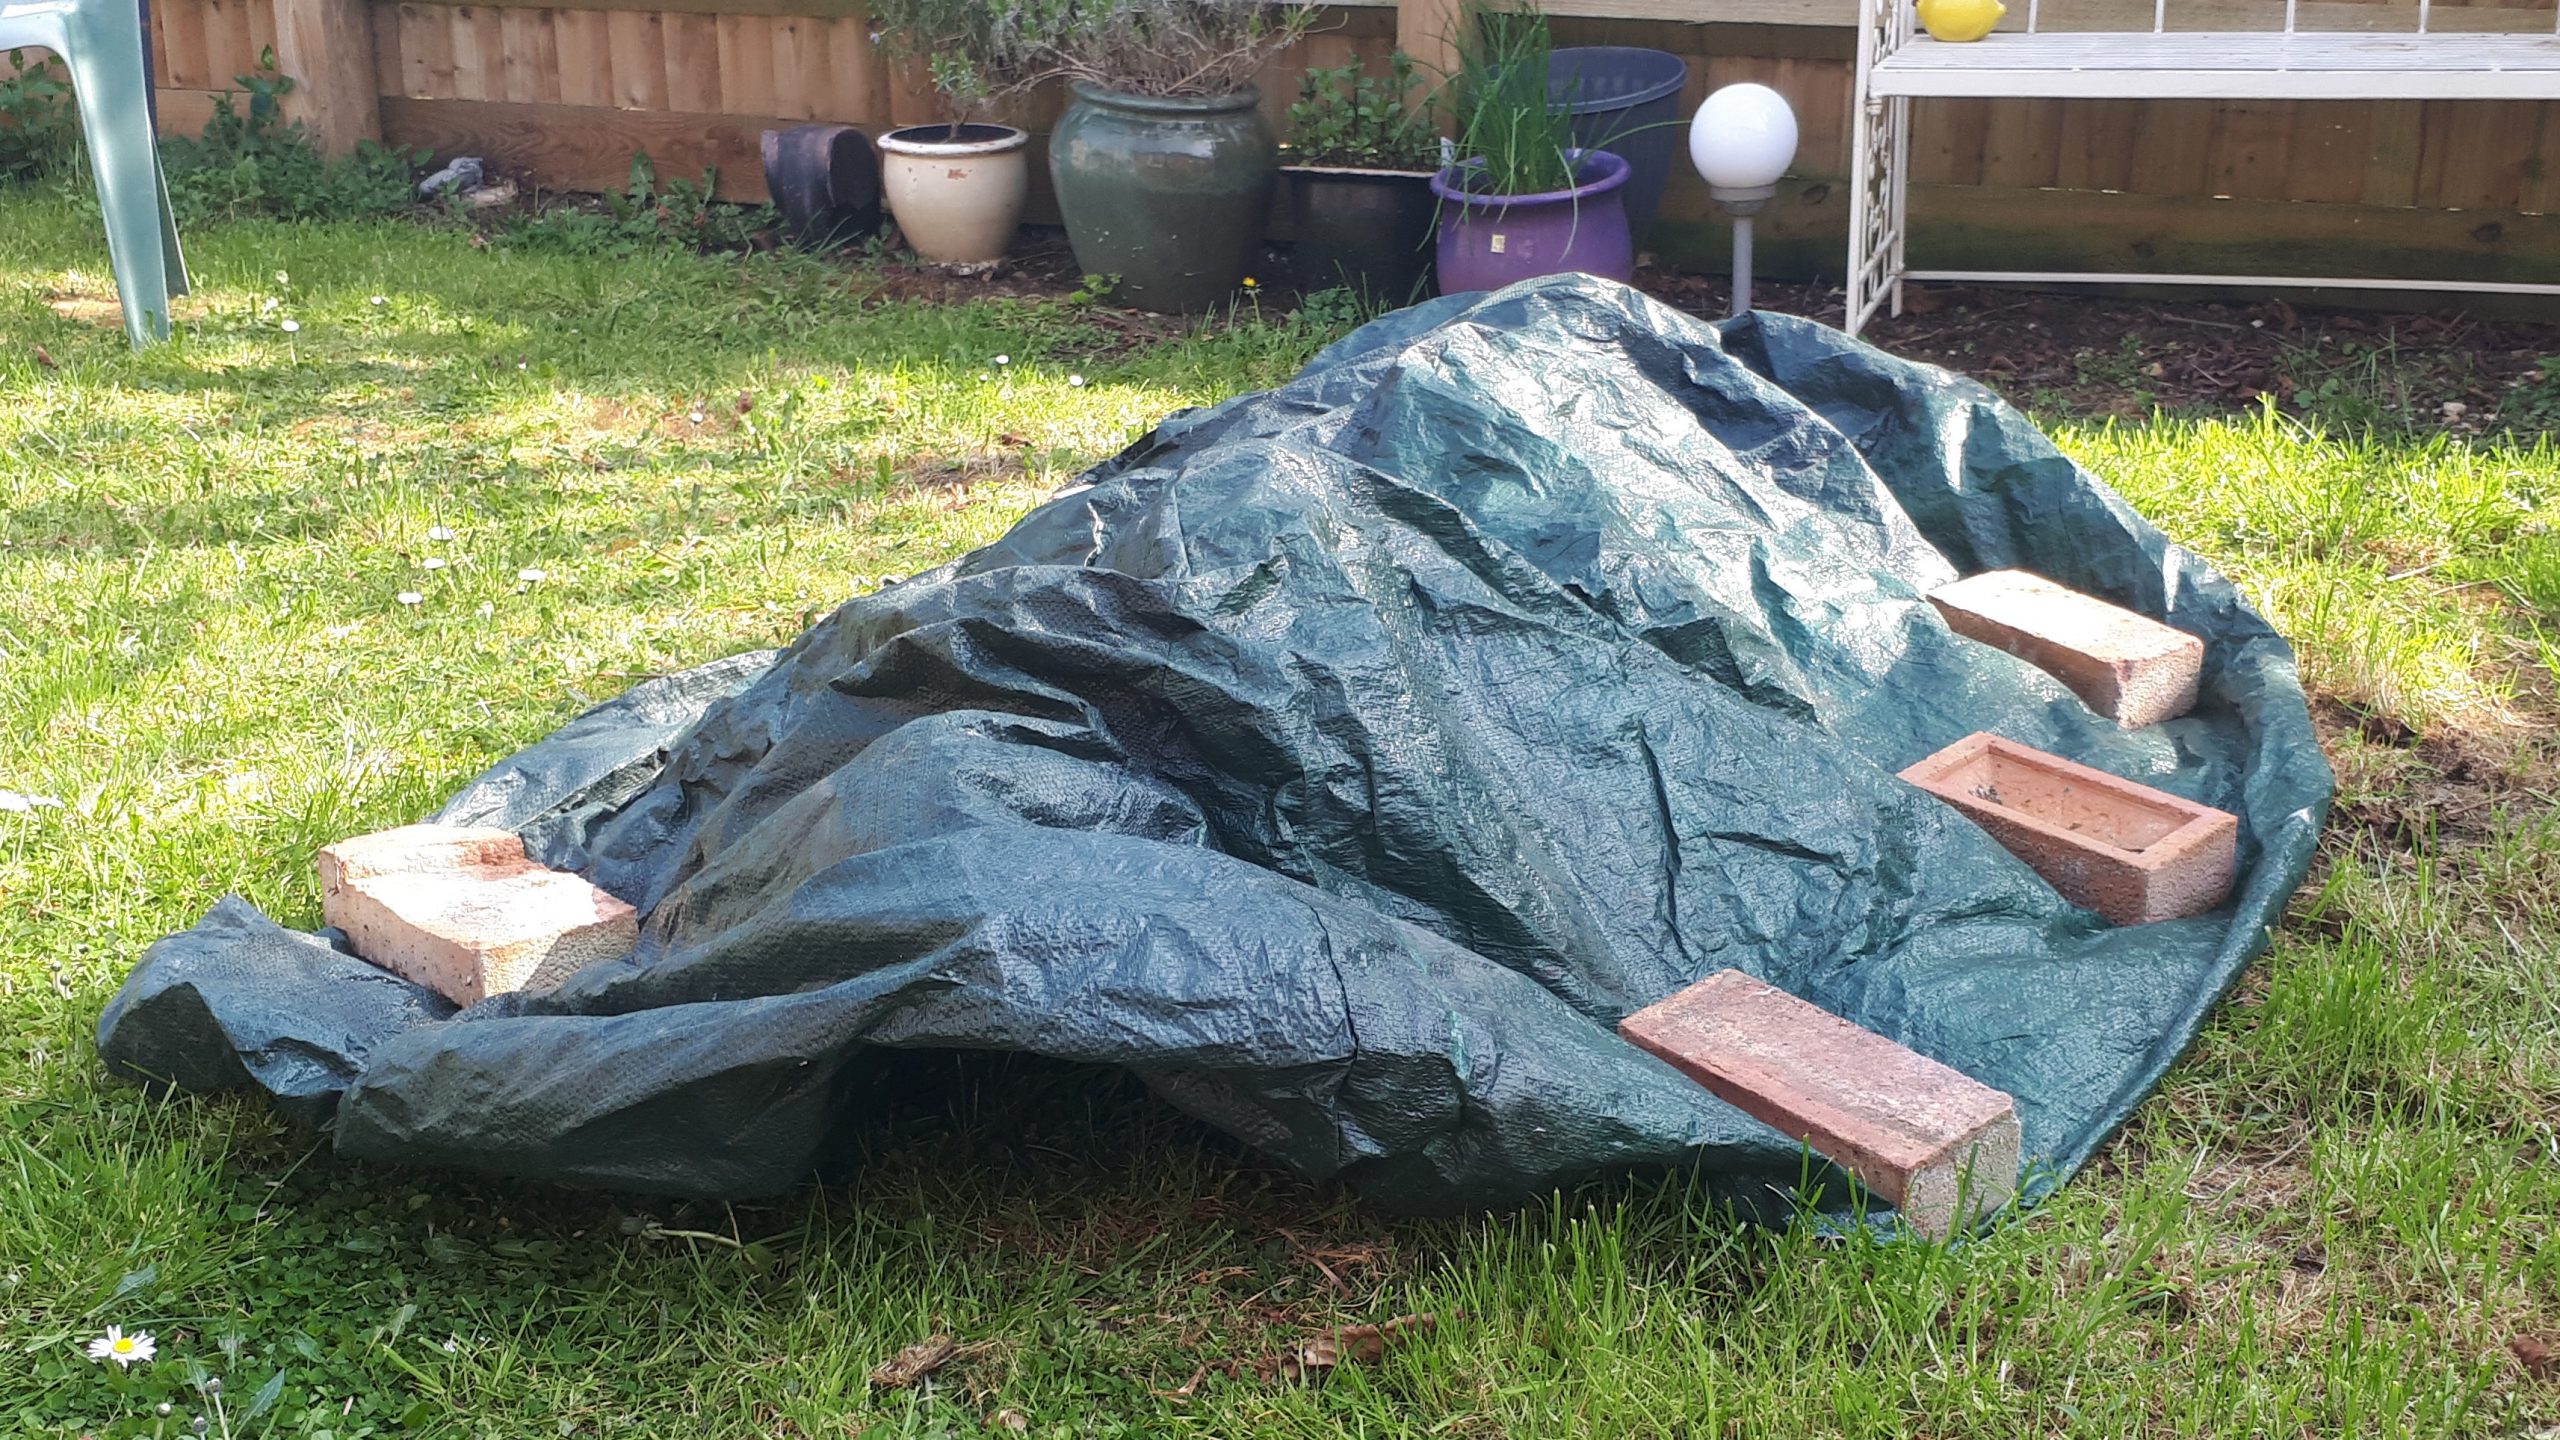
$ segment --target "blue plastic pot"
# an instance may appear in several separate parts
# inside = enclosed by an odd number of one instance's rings
[[[1684,138],[1678,106],[1688,77],[1687,63],[1676,54],[1638,47],[1596,46],[1556,49],[1549,58],[1548,90],[1551,102],[1570,108],[1575,145],[1587,151],[1604,150],[1624,158],[1631,168],[1622,199],[1631,233],[1641,235],[1654,218]]]

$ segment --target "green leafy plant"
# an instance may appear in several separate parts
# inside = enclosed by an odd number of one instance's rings
[[[1466,12],[1457,83],[1456,149],[1465,159],[1462,177],[1469,191],[1492,195],[1539,194],[1571,189],[1576,180],[1571,110],[1551,99],[1546,85],[1553,42],[1547,17],[1533,7],[1504,8],[1476,1]]]
[[[772,205],[735,205],[716,200],[717,169],[706,169],[699,180],[678,177],[660,184],[652,160],[644,153],[635,153],[625,191],[603,195],[602,208],[562,207],[513,218],[502,235],[507,243],[526,248],[578,255],[633,255],[672,246],[702,252],[746,250],[779,222]]]
[[[71,93],[51,63],[30,65],[23,50],[11,49],[7,56],[10,74],[0,80],[0,182],[37,179],[58,169],[75,153],[78,131]]]
[[[1318,13],[1310,0],[982,0],[992,51],[1023,86],[1054,79],[1078,80],[1130,94],[1166,98],[1228,95],[1245,88],[1270,60],[1309,31]]]
[[[961,127],[986,116],[1004,92],[1022,82],[1023,55],[998,40],[992,7],[977,0],[876,0],[870,9],[883,46],[893,58],[924,61],[935,87],[948,104],[951,138],[958,138]]]
[[[302,123],[283,119],[281,101],[296,88],[294,79],[279,72],[272,49],[262,52],[258,70],[234,78],[241,91],[216,97],[210,118],[199,137],[170,137],[161,143],[172,203],[183,223],[256,218],[303,220],[359,218],[400,212],[414,204],[411,183],[424,154],[364,141],[347,157],[323,155]]]
[[[1436,97],[1413,95],[1418,76],[1412,58],[1400,51],[1391,56],[1389,72],[1383,76],[1366,73],[1357,61],[1336,67],[1310,69],[1303,78],[1299,97],[1288,109],[1292,164],[1410,170],[1437,169],[1441,141],[1433,119]]]

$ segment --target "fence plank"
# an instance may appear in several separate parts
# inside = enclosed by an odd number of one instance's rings
[[[2422,177],[2417,203],[2450,208],[2501,208],[2514,204],[2522,192],[2528,155],[2514,142],[2514,133],[2523,122],[2514,112],[2522,107],[2499,102],[2448,102],[2431,108],[2418,170]]]
[[[375,92],[377,96],[404,94],[406,86],[397,6],[379,6],[371,13],[369,26],[374,39]]]
[[[325,153],[343,154],[380,135],[374,64],[373,16],[366,0],[274,0],[271,9],[279,68],[298,82],[282,103],[287,117],[304,125],[315,145]]]
[[[2429,107],[2419,102],[2397,101],[2371,105],[2370,127],[2371,143],[2363,200],[2368,205],[2395,206],[2416,204],[2419,157],[2423,148],[2425,123]]]
[[[2371,124],[2375,106],[2368,104],[2322,102],[2296,103],[2289,149],[2284,198],[2314,202],[2353,203],[2361,200],[2372,143]]]
[[[804,30],[819,26],[820,22],[795,17],[775,18],[768,23],[773,62],[773,90],[777,115],[803,122],[813,116],[824,91],[812,92],[803,63],[806,48]]]
[[[1453,75],[1459,72],[1459,41],[1466,12],[1461,0],[1401,0],[1396,9],[1396,47],[1412,57],[1423,74]]]
[[[452,19],[447,8],[429,5],[401,5],[399,15],[399,28],[407,75],[407,95],[418,98],[457,99]]]
[[[279,10],[291,0],[243,0],[241,6],[247,26],[247,40],[253,65],[270,51],[276,53],[281,61],[282,51],[279,45]],[[300,78],[306,73],[317,73],[318,68],[306,57],[304,70],[283,67],[283,73]]]
[[[717,20],[710,16],[672,12],[664,15],[661,22],[666,84],[666,108],[679,113],[714,114],[724,111],[720,82]]]
[[[888,127],[897,117],[896,79],[891,74],[891,65],[869,39],[869,20],[859,16],[806,22],[806,29],[825,32],[829,61],[815,119],[868,126],[876,133]],[[920,121],[940,109],[939,103],[926,102],[926,114],[914,117]]]
[[[2216,112],[2209,164],[2213,193],[2248,199],[2287,199],[2288,170],[2294,119],[2290,103],[2223,103]]]
[[[164,88],[210,90],[215,82],[206,40],[202,0],[165,0],[153,7],[156,27],[163,35],[166,63],[158,73],[158,81]]]
[[[609,107],[616,103],[617,91],[606,15],[596,10],[558,10],[552,17],[555,45],[560,57],[560,98],[565,104]]]
[[[206,0],[203,9],[206,48],[212,88],[228,88],[236,76],[256,70],[259,54],[253,42],[246,8],[250,0]]]
[[[2139,101],[2108,100],[2066,104],[2062,108],[2055,183],[2064,188],[2092,190],[2129,190],[2135,149],[2128,138],[2137,134],[2143,107]]]
[[[716,43],[721,89],[726,105],[737,113],[780,114],[774,87],[773,50],[769,22],[762,16],[725,15],[718,17]]]
[[[502,43],[484,44],[479,22],[482,12],[466,6],[443,11],[453,62],[452,97],[470,100],[504,99],[497,71],[502,59]]]
[[[1989,101],[1969,100],[1919,100],[1912,105],[1912,182],[1957,185],[1980,184],[1990,122]]]
[[[2534,157],[2520,191],[2518,208],[2527,213],[2546,214],[2560,212],[2560,172],[2550,161],[2555,146],[2560,144],[2560,107],[2541,105],[2536,121],[2536,131],[2530,154]]]
[[[2181,101],[2144,101],[2141,125],[2129,140],[2134,149],[2130,189],[2146,194],[2209,195],[2207,178],[2215,120],[2215,106],[2209,102]]]
[[[666,79],[663,18],[656,12],[612,12],[607,15],[606,26],[616,91],[615,102],[621,108],[656,111],[666,109]]]

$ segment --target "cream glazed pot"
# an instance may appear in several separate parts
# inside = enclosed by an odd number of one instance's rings
[[[891,131],[880,138],[883,195],[908,244],[925,260],[942,264],[985,265],[1003,259],[1021,220],[1028,189],[1027,132],[1010,126],[970,123],[911,126]]]

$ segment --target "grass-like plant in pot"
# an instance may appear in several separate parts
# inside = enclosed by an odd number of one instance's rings
[[[880,137],[883,194],[908,244],[926,261],[976,267],[1001,261],[1019,226],[1028,192],[1027,131],[985,119],[1002,89],[1021,78],[1021,57],[1001,47],[988,6],[977,0],[873,0],[872,15],[892,56],[924,60],[950,111],[947,122],[897,128]]]
[[[1441,203],[1437,258],[1442,293],[1495,289],[1525,278],[1580,271],[1624,282],[1632,278],[1635,251],[1622,199],[1630,168],[1619,155],[1575,146],[1571,108],[1550,96],[1548,81],[1552,43],[1546,16],[1533,9],[1501,9],[1477,3],[1466,13],[1457,90],[1457,162],[1443,168],[1431,183]]]
[[[1261,113],[1253,78],[1272,57],[1305,33],[1316,12],[1306,0],[982,0],[1000,53],[1023,57],[1030,78],[1066,80],[1073,98],[1051,133],[1050,168],[1078,265],[1087,273],[1117,277],[1116,299],[1151,310],[1199,312],[1230,299],[1250,272],[1264,237],[1276,164],[1277,139]]]
[[[1403,305],[1428,293],[1438,204],[1429,184],[1441,161],[1442,142],[1433,120],[1433,97],[1415,95],[1418,77],[1411,57],[1397,51],[1384,75],[1366,73],[1359,63],[1308,70],[1288,115],[1290,142],[1283,148],[1283,172],[1295,221],[1294,278],[1304,292],[1347,287],[1369,304]]]

